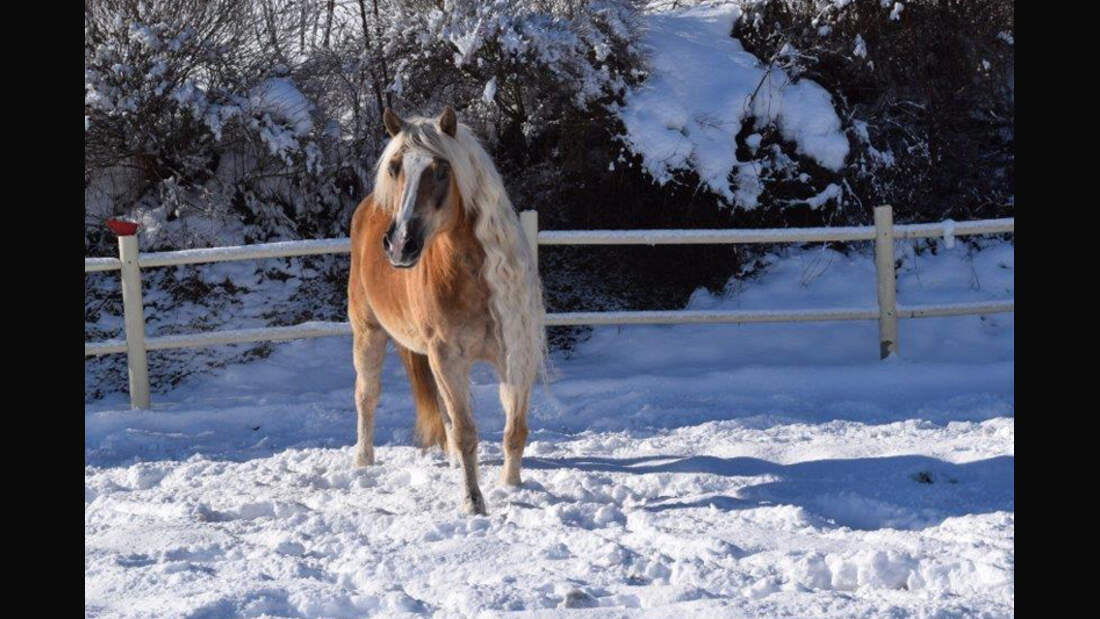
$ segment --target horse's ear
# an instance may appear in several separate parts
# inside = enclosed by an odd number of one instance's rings
[[[383,122],[388,133],[392,137],[396,136],[401,130],[404,123],[402,119],[395,114],[389,107],[385,107],[383,115]]]
[[[452,137],[456,135],[457,122],[455,113],[453,109],[450,105],[446,105],[438,120],[438,124],[441,131]]]

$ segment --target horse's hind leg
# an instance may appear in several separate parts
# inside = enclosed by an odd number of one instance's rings
[[[499,392],[501,403],[506,415],[506,424],[504,429],[503,442],[504,461],[501,473],[501,482],[507,485],[516,486],[521,485],[520,469],[522,456],[528,434],[526,418],[530,389],[529,385],[516,385],[501,381]]]
[[[429,362],[451,421],[448,441],[457,448],[464,475],[464,505],[467,512],[473,514],[486,514],[484,499],[478,485],[477,434],[470,405],[469,382],[468,374],[471,363],[452,345],[440,343],[431,345],[429,352]]]
[[[385,332],[377,325],[363,324],[353,330],[353,363],[356,371],[355,396],[358,417],[354,464],[359,467],[374,465],[373,437],[374,413],[380,394],[380,373],[384,357],[386,337]]]

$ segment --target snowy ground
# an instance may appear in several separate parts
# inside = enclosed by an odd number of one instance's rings
[[[399,362],[388,357],[377,419],[378,466],[357,470],[351,467],[354,420],[350,342],[343,337],[281,344],[270,358],[189,380],[167,395],[155,396],[153,412],[130,412],[123,393],[86,406],[85,595],[88,616],[327,617],[437,613],[442,616],[583,613],[595,616],[959,616],[1011,616],[1014,611],[1014,477],[1013,314],[902,321],[900,358],[880,362],[874,322],[601,328],[568,359],[556,356],[554,381],[534,394],[523,488],[512,492],[497,484],[503,419],[490,369],[479,366],[473,377],[487,518],[460,515],[459,471],[411,446],[412,408]],[[698,293],[691,307],[779,308],[874,305],[873,266],[871,256],[810,249],[778,257],[764,275],[716,297]],[[906,304],[1010,298],[1013,294],[1013,247],[1001,242],[973,254],[962,244],[916,257],[900,243],[899,301]]]

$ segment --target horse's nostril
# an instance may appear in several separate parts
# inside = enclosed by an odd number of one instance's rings
[[[384,250],[389,251],[391,246],[390,241],[388,233],[386,236],[385,234],[382,240],[384,249]]]

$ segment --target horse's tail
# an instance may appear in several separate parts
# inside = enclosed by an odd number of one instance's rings
[[[446,438],[444,426],[443,412],[439,405],[438,388],[428,362],[427,356],[416,353],[400,346],[396,346],[407,372],[417,410],[415,433],[421,444],[425,448],[437,445],[446,451]]]

